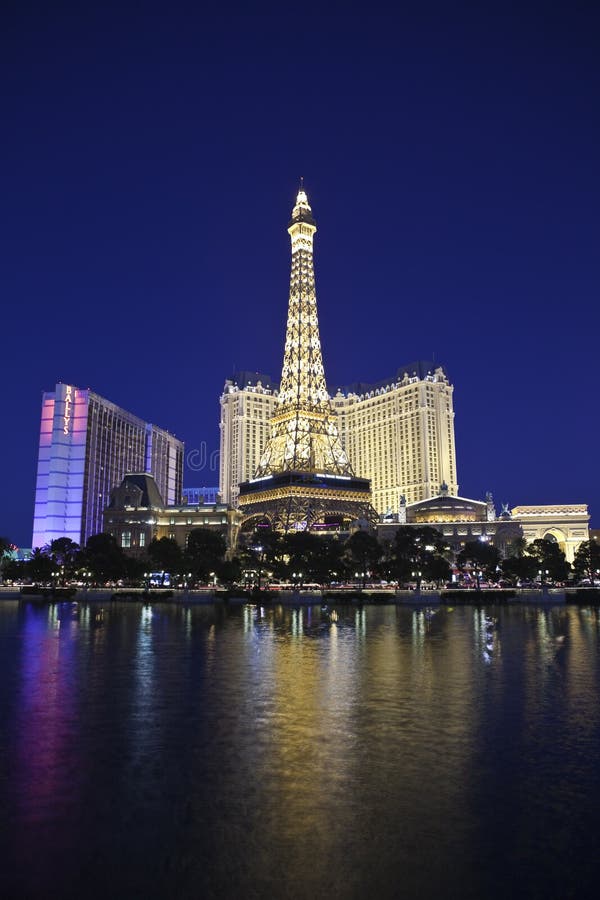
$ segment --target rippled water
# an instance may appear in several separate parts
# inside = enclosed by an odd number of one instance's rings
[[[91,604],[45,606],[0,602],[0,821],[2,828],[0,881],[2,897],[202,898],[593,897],[600,870],[596,848],[600,803],[599,615],[596,610],[573,608],[422,609],[338,606],[336,622],[318,608],[185,607]]]

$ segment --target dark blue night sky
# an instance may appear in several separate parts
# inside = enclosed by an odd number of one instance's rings
[[[329,15],[295,3],[251,14],[217,12],[217,4],[34,4],[5,2],[0,23],[2,97],[0,281],[4,407],[1,449],[0,533],[30,546],[41,393],[60,379],[92,390],[175,433],[193,447],[218,448],[219,393],[232,369],[257,369],[279,377],[288,293],[289,243],[286,226],[301,174],[318,224],[315,259],[321,328],[328,386],[385,378],[407,361],[435,356],[454,382],[460,494],[477,497],[492,489],[497,503],[587,502],[599,522],[597,367],[599,334],[600,16],[590,3],[508,10],[506,5],[420,5],[379,16],[376,3],[359,17],[340,4]],[[186,485],[217,484],[217,471],[188,473]]]

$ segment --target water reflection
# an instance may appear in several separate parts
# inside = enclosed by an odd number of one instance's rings
[[[76,604],[60,603],[37,609],[25,605],[19,618],[16,646],[19,676],[13,726],[9,731],[12,754],[10,796],[14,803],[15,827],[11,834],[16,858],[23,867],[35,866],[36,858],[35,846],[37,842],[50,840],[58,853],[67,852],[73,838],[74,823],[72,813],[78,808],[81,768],[78,741],[80,702],[78,680],[78,663],[79,611]]]
[[[4,871],[12,871],[21,896],[43,896],[44,872],[53,871],[55,894],[94,897],[114,896],[114,883],[125,884],[129,895],[148,897],[334,896],[501,897],[508,878],[520,878],[531,896],[570,896],[575,890],[570,872],[591,883],[596,858],[592,848],[600,793],[595,771],[600,742],[598,610],[571,608],[292,607],[245,604],[220,607],[66,604],[39,606],[0,606],[0,671],[7,688],[0,697],[0,710],[8,738],[0,747],[3,824],[11,836]]]

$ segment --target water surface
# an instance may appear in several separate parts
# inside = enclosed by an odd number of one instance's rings
[[[200,607],[130,604],[59,604],[43,606],[7,601],[0,603],[0,812],[3,897],[194,898],[586,897],[595,895],[600,868],[596,851],[600,804],[599,611],[576,608],[413,609],[397,607],[336,606],[337,622],[318,608]]]

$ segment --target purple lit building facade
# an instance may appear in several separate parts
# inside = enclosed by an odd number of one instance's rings
[[[67,537],[84,546],[89,537],[103,530],[103,512],[110,500],[110,493],[128,472],[146,472],[153,475],[166,505],[179,504],[181,500],[184,444],[166,431],[137,417],[91,391],[64,384],[57,384],[54,391],[43,393],[32,547],[42,547],[58,537]]]

